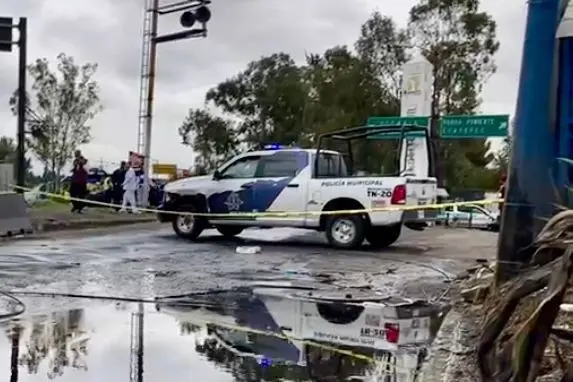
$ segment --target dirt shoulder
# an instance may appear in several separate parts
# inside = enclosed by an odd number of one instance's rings
[[[88,208],[81,214],[71,213],[70,208],[65,205],[57,205],[30,209],[29,212],[33,228],[35,233],[69,230],[86,229],[91,228],[121,226],[131,225],[145,223],[150,223],[156,221],[156,214],[147,213],[141,214],[119,213],[112,209],[94,208]]]

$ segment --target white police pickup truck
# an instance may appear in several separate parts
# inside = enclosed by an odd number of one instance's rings
[[[320,139],[318,149],[304,149],[270,146],[262,150],[248,152],[237,156],[223,165],[213,175],[192,177],[168,183],[164,189],[164,201],[159,208],[158,219],[163,222],[171,222],[177,235],[194,240],[207,228],[214,227],[225,236],[236,236],[248,227],[289,227],[306,228],[325,232],[329,243],[339,248],[355,248],[361,246],[365,239],[374,247],[387,247],[397,240],[404,224],[416,227],[425,227],[427,221],[434,219],[436,214],[432,209],[381,211],[357,214],[344,211],[416,205],[422,206],[436,203],[437,188],[435,178],[390,176],[352,176],[353,171],[348,168],[348,159],[338,152],[320,149]],[[193,217],[188,214],[175,215],[171,211],[223,214],[229,213],[292,212],[290,216],[233,216]],[[343,211],[328,215],[327,211]]]

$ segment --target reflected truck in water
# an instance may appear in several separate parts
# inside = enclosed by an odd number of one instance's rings
[[[428,303],[378,295],[372,291],[326,289],[288,283],[258,283],[247,287],[159,299],[155,305],[148,305],[142,310],[135,304],[107,304],[91,303],[86,307],[31,316],[5,323],[0,341],[0,374],[12,382],[36,382],[53,380],[60,382],[101,381],[111,382],[130,381],[154,381],[171,382],[187,380],[226,382],[239,381],[372,381],[393,382],[423,380],[420,370],[445,313],[443,309]]]
[[[246,359],[262,368],[281,367],[305,378],[288,380],[373,380],[391,382],[421,380],[420,369],[428,354],[427,350],[437,332],[443,318],[444,309],[422,301],[412,301],[400,298],[381,296],[369,291],[323,289],[288,283],[257,283],[250,287],[186,297],[177,297],[157,304],[157,309],[175,316],[179,321],[192,325],[204,334],[198,337],[197,348],[209,354],[209,349],[223,349],[230,354]]]

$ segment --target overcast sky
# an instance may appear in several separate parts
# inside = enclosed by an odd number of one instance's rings
[[[214,0],[208,38],[178,41],[159,47],[154,126],[152,137],[152,159],[166,163],[174,163],[186,168],[192,164],[192,150],[180,144],[177,129],[190,107],[199,107],[208,88],[242,70],[248,62],[261,56],[279,51],[289,52],[299,61],[306,52],[321,52],[336,44],[352,45],[358,35],[360,26],[375,8],[394,18],[400,25],[405,25],[409,9],[417,0]],[[29,17],[29,61],[42,56],[52,60],[61,52],[74,56],[79,63],[95,62],[99,64],[97,79],[101,86],[104,110],[93,122],[93,142],[84,147],[84,152],[92,164],[120,161],[126,158],[128,150],[136,150],[138,119],[140,65],[144,0],[3,0],[0,4],[0,16]],[[498,36],[502,46],[497,56],[498,70],[486,86],[483,96],[482,112],[489,114],[514,114],[526,9],[525,0],[482,0],[483,9],[491,13],[498,23]],[[8,109],[8,98],[17,85],[17,55],[0,53],[0,135],[15,136],[16,120]],[[163,16],[160,20],[160,34],[178,30],[178,17]]]

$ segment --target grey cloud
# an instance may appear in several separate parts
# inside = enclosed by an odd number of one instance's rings
[[[409,9],[416,0],[272,0],[213,0],[208,39],[185,40],[159,46],[152,156],[159,160],[190,166],[190,150],[180,144],[176,131],[188,108],[202,106],[204,92],[211,86],[243,69],[248,61],[278,51],[290,52],[297,60],[302,60],[305,52],[320,52],[336,44],[352,45],[358,35],[360,26],[377,6],[382,13],[393,17],[400,23],[404,23]],[[78,62],[98,62],[98,76],[106,109],[93,123],[96,148],[113,144],[115,154],[134,149],[137,136],[142,21],[144,0],[51,0],[3,0],[4,10],[15,15],[24,14],[30,18],[30,59],[45,56],[52,60],[62,51],[74,56]],[[499,35],[502,45],[498,58],[499,71],[490,81],[484,94],[484,106],[512,109],[515,97],[515,84],[518,73],[523,21],[525,4],[513,1],[483,0],[483,7],[494,14],[500,25]],[[16,55],[0,55],[0,134],[12,133],[14,121],[7,112],[7,98],[16,86]],[[168,33],[180,30],[178,15],[160,17],[160,34]]]

